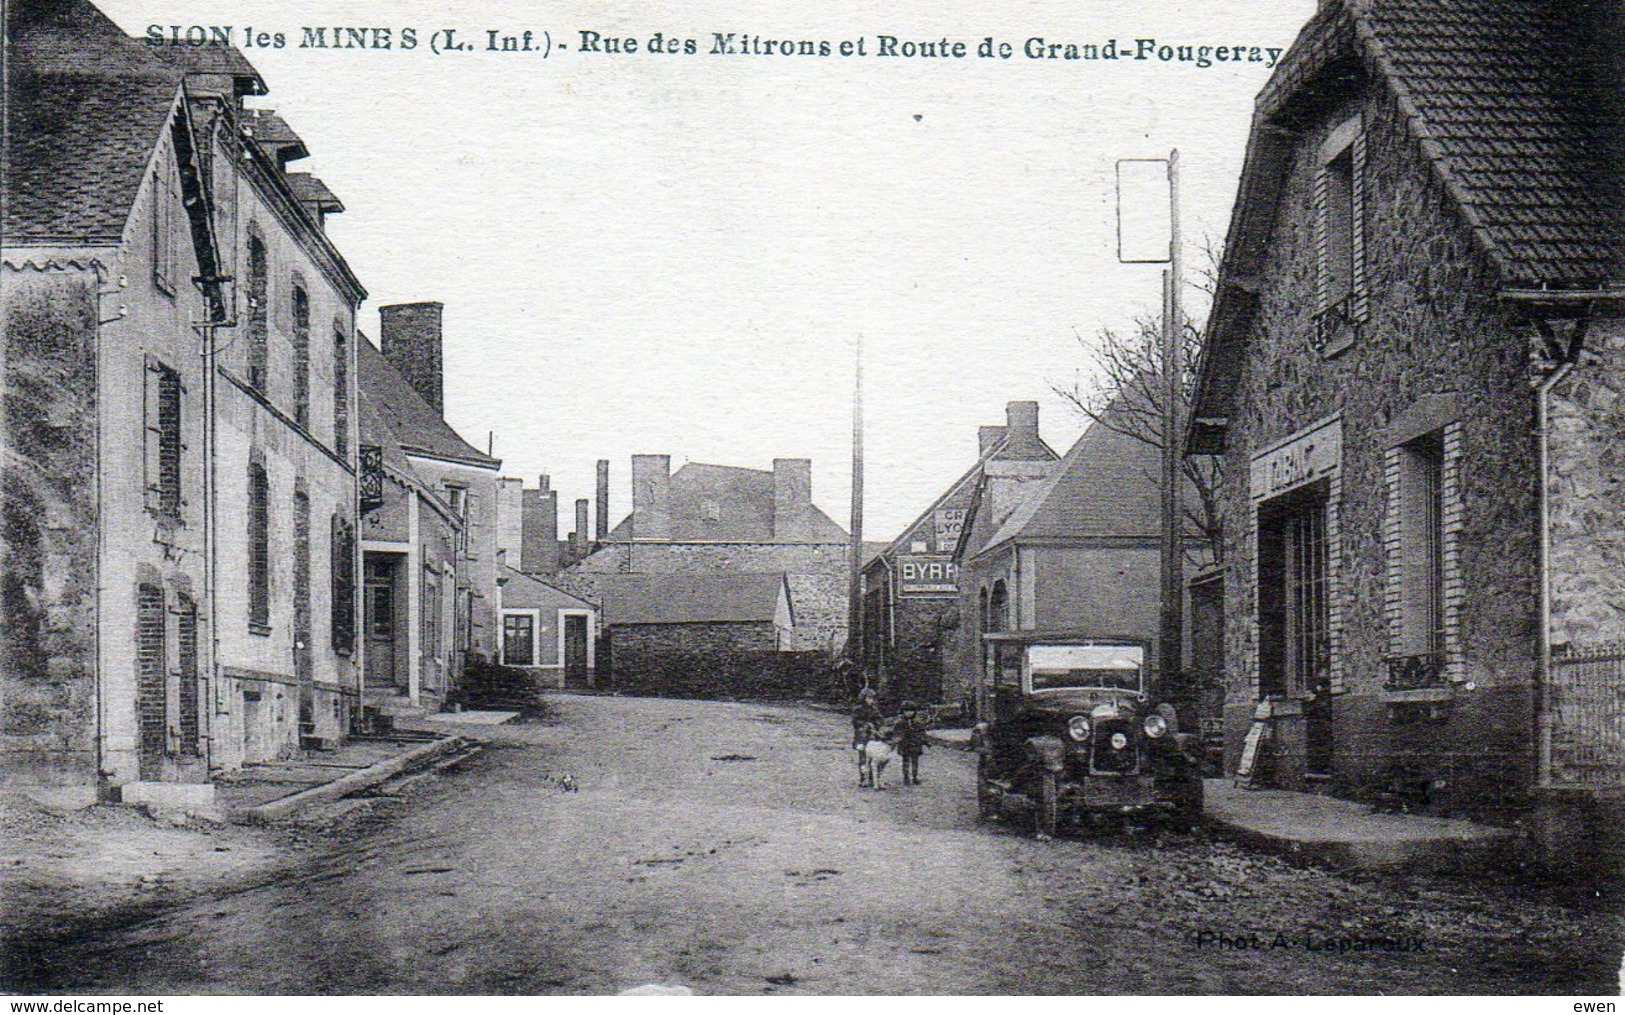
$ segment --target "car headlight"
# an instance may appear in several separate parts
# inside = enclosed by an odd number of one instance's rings
[[[1068,734],[1075,741],[1084,741],[1090,736],[1090,726],[1088,720],[1082,716],[1073,716],[1068,722]]]
[[[1150,738],[1160,738],[1168,732],[1168,723],[1161,714],[1153,714],[1146,717],[1143,724],[1144,731]]]

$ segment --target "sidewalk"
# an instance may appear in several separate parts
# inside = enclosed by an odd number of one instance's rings
[[[1369,805],[1322,795],[1274,790],[1251,790],[1236,787],[1230,779],[1206,779],[1205,787],[1206,822],[1217,831],[1253,847],[1337,866],[1379,870],[1453,872],[1510,862],[1519,840],[1515,832],[1465,821],[1416,815],[1373,813]]]
[[[970,728],[946,728],[929,730],[926,735],[934,744],[956,750],[967,751],[972,750],[971,738],[972,732]]]
[[[290,760],[253,765],[221,775],[216,782],[217,798],[229,821],[255,823],[283,818],[305,807],[330,802],[361,792],[404,773],[427,766],[469,746],[462,737],[405,731],[385,736],[352,738],[332,751],[311,751]]]

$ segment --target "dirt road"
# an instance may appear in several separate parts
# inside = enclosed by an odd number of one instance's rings
[[[702,993],[1569,993],[1614,991],[1620,944],[1615,907],[1540,891],[1425,879],[1356,878],[1296,867],[1197,835],[1036,843],[1020,832],[975,824],[971,756],[937,749],[925,757],[923,786],[858,791],[843,717],[801,708],[561,695],[549,723],[495,727],[488,750],[464,767],[418,785],[406,802],[336,827],[275,879],[206,893],[139,922],[94,928],[31,953],[30,969],[5,971],[11,990],[115,990],[134,993],[608,993],[647,983],[682,984]],[[1421,950],[1339,950],[1380,935]]]

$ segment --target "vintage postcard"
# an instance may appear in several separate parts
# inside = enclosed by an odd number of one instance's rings
[[[0,253],[5,456],[0,466],[0,991],[55,1000],[116,993],[138,1004],[185,995],[1555,995],[1606,1012],[1620,988],[1625,712],[1625,7],[1507,0],[1084,1],[589,4],[495,0],[4,0]]]

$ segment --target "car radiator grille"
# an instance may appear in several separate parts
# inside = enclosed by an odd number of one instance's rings
[[[1092,769],[1096,772],[1118,774],[1134,773],[1138,768],[1137,738],[1131,721],[1118,719],[1097,721],[1094,732]],[[1114,734],[1123,734],[1127,742],[1124,748],[1118,749],[1112,746]]]

